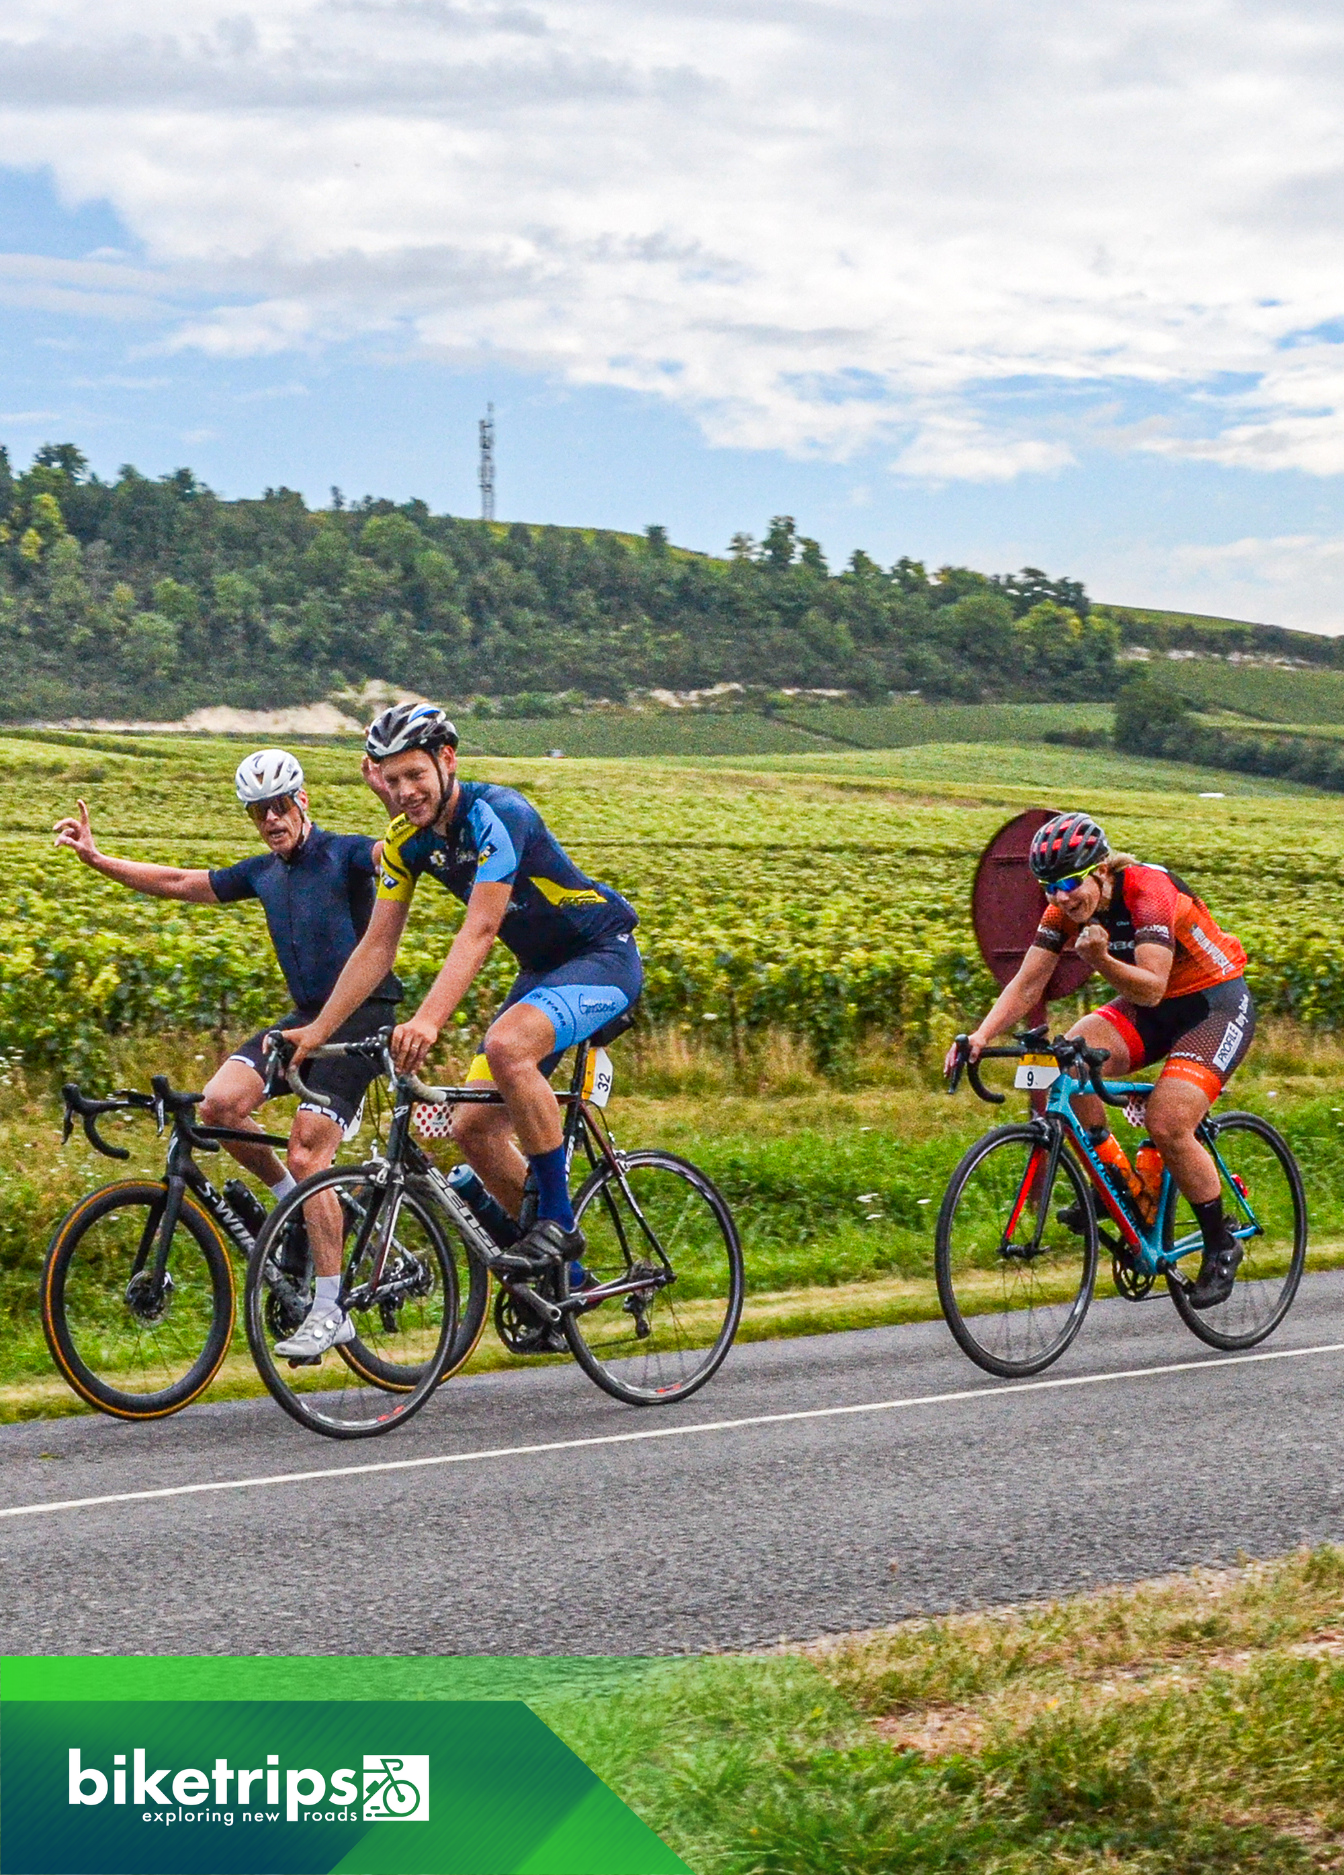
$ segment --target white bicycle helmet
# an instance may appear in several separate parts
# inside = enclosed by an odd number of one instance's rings
[[[373,761],[380,762],[394,755],[418,749],[432,752],[445,746],[456,749],[459,738],[455,726],[439,707],[425,703],[402,703],[391,707],[381,713],[369,727],[366,737],[366,751]]]
[[[235,776],[235,786],[238,798],[245,807],[273,800],[281,796],[292,796],[305,785],[302,767],[293,755],[283,750],[271,748],[258,751],[248,756],[238,765]]]

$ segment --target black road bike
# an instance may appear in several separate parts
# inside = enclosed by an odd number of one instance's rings
[[[394,1069],[384,1035],[318,1048],[314,1056],[359,1056],[380,1062],[391,1088],[392,1112],[385,1152],[360,1166],[333,1167],[302,1182],[268,1217],[250,1258],[243,1315],[254,1360],[270,1393],[300,1424],[337,1439],[377,1435],[406,1420],[475,1347],[489,1316],[492,1272],[500,1247],[486,1225],[413,1136],[413,1109],[503,1102],[490,1086],[431,1087]],[[668,1151],[617,1149],[601,1113],[610,1077],[602,1049],[630,1024],[620,1018],[576,1049],[571,1086],[561,1095],[567,1169],[586,1160],[588,1173],[573,1203],[586,1243],[581,1274],[564,1263],[540,1277],[499,1276],[493,1317],[504,1346],[518,1356],[569,1352],[596,1384],[628,1404],[663,1404],[688,1398],[712,1377],[733,1345],[745,1292],[741,1246],[729,1207],[707,1176]],[[293,1326],[289,1313],[276,1307],[277,1270],[291,1220],[322,1194],[338,1200],[343,1224],[342,1304],[358,1327],[358,1339],[314,1363],[296,1363],[274,1351]],[[404,1335],[391,1359],[362,1326],[376,1316],[387,1329],[413,1304],[421,1311],[420,1341]],[[462,1262],[453,1247],[465,1252],[465,1274],[450,1334],[449,1284]],[[290,1067],[289,1082],[305,1100],[326,1104]],[[443,1323],[439,1328],[422,1313],[436,1296]]]
[[[230,1248],[248,1261],[269,1213],[243,1180],[231,1177],[218,1192],[194,1161],[196,1152],[214,1152],[231,1140],[285,1149],[283,1136],[198,1124],[194,1111],[203,1095],[176,1090],[159,1074],[148,1094],[129,1089],[96,1099],[71,1082],[64,1089],[64,1138],[79,1119],[90,1143],[105,1156],[125,1161],[129,1151],[104,1139],[98,1122],[113,1113],[144,1113],[170,1134],[163,1177],[115,1180],[81,1198],[58,1224],[48,1247],[42,1276],[41,1311],[47,1343],[58,1369],[81,1399],[126,1420],[164,1417],[197,1400],[217,1376],[231,1345],[237,1310]],[[401,1241],[414,1226],[412,1209],[392,1245],[393,1261],[383,1278],[360,1291],[356,1337],[340,1353],[360,1377],[401,1387],[432,1347],[441,1379],[449,1377],[471,1346],[456,1347],[458,1275],[449,1264],[455,1238],[427,1245]],[[266,1264],[267,1321],[280,1333],[292,1332],[305,1317],[312,1297],[312,1257],[302,1208],[292,1208]],[[268,1098],[283,1078],[278,1056],[267,1076]],[[410,1289],[397,1275],[413,1261],[416,1274]]]
[[[97,1122],[111,1113],[147,1113],[161,1132],[172,1127],[163,1177],[124,1178],[103,1185],[79,1200],[58,1224],[49,1245],[42,1274],[41,1307],[44,1332],[55,1363],[73,1390],[89,1404],[123,1419],[151,1419],[174,1413],[200,1396],[216,1375],[229,1349],[235,1314],[235,1287],[228,1246],[248,1258],[265,1209],[242,1180],[229,1180],[219,1193],[195,1164],[195,1152],[216,1152],[225,1141],[261,1143],[283,1150],[288,1141],[276,1136],[197,1124],[193,1111],[203,1095],[174,1090],[164,1075],[155,1075],[148,1094],[126,1089],[106,1098],[88,1097],[73,1082],[63,1087],[65,1140],[78,1117],[90,1143],[108,1158],[127,1160],[129,1151],[104,1139]]]

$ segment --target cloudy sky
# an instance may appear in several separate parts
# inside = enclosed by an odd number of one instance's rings
[[[43,439],[77,440],[104,474],[128,458],[149,474],[187,463],[230,495],[284,482],[324,501],[331,483],[473,513],[475,420],[493,398],[499,433],[499,512],[506,518],[670,528],[675,539],[713,551],[785,510],[840,563],[854,547],[998,569],[1034,562],[1111,598],[1344,630],[1344,112],[1344,12],[1323,0],[858,0],[266,0],[6,0],[0,22],[0,436],[20,461]]]

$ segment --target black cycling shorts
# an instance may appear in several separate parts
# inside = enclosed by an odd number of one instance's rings
[[[349,1125],[358,1111],[369,1086],[383,1072],[379,1063],[353,1057],[310,1060],[301,1070],[302,1078],[312,1089],[327,1096],[332,1103],[331,1110],[301,1102],[300,1109],[338,1119],[343,1128]],[[371,997],[329,1038],[335,1042],[359,1040],[396,1025],[396,1002]],[[242,1060],[265,1077],[264,1035],[271,1029],[290,1030],[307,1026],[320,1012],[292,1010],[231,1052],[230,1059]]]
[[[1155,1006],[1143,1007],[1126,998],[1117,998],[1096,1012],[1111,1024],[1127,1043],[1132,1071],[1166,1057],[1162,1078],[1184,1079],[1202,1088],[1212,1103],[1247,1053],[1255,1030],[1255,1005],[1244,979],[1236,978],[1200,991],[1167,999]]]

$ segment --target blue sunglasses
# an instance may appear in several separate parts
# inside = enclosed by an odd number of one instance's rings
[[[1042,888],[1047,896],[1066,895],[1076,890],[1104,861],[1099,861],[1083,871],[1049,882],[1042,882]]]

